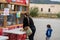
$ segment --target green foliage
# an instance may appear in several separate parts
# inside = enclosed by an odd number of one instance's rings
[[[60,18],[60,11],[57,15],[58,18]]]
[[[32,6],[30,9],[30,14],[33,18],[34,17],[38,16],[38,8],[36,7],[33,8]]]

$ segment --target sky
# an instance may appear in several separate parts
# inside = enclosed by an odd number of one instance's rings
[[[50,0],[52,1],[56,1],[60,2],[60,0]]]

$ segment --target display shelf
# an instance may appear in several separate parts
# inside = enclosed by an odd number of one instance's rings
[[[10,14],[14,13],[12,14],[14,14],[18,12],[19,11],[9,11]],[[21,11],[22,15],[24,13],[27,13],[27,11]],[[4,11],[0,11],[0,14],[4,13]]]
[[[6,3],[8,2],[4,1],[0,0],[0,3]]]
[[[22,23],[21,24],[17,22],[22,22],[23,19],[23,15],[24,13],[29,13],[29,2],[30,2],[30,0],[28,0],[28,1],[26,0],[28,4],[25,3],[19,3],[19,2],[7,2],[7,1],[0,0],[0,5],[1,7],[0,7],[0,16],[4,16],[2,17],[3,19],[2,20],[4,20],[2,21],[0,20],[0,22],[2,22],[3,23],[3,26],[1,26],[1,24],[0,24],[0,28],[3,28],[3,27],[13,27],[13,25],[15,26],[17,25],[20,26]],[[7,21],[9,17],[8,16],[11,15],[12,19],[13,20],[13,16],[15,21],[13,21],[15,24],[12,25],[7,25],[7,22],[10,22],[10,21]],[[1,14],[4,14],[4,11],[6,11],[4,8],[9,8],[9,15],[1,15]],[[21,13],[19,18],[16,17],[17,14],[17,12],[20,12]],[[20,21],[21,18],[21,21]],[[12,6],[12,5],[14,5]],[[14,15],[12,16],[12,15]],[[0,17],[1,18],[1,17]],[[11,22],[12,22],[12,21]]]
[[[27,6],[29,6],[27,4],[23,4],[17,3],[10,2],[10,4],[16,5]]]
[[[27,4],[23,4],[14,2],[7,3],[9,2],[4,1],[0,1],[0,3],[5,4],[9,4],[18,5],[25,6],[29,6]]]

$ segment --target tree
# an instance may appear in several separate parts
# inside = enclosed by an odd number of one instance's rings
[[[57,15],[58,18],[60,18],[60,11]]]
[[[38,16],[38,8],[36,7],[31,7],[30,10],[30,14],[33,18],[34,17]]]

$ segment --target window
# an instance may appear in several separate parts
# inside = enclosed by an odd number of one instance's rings
[[[1,8],[1,3],[0,5],[0,10]]]
[[[3,26],[4,24],[4,16],[2,15],[0,15],[0,26]]]
[[[49,12],[52,10],[49,8],[48,11]]]
[[[41,13],[43,10],[43,8],[41,8]]]
[[[4,10],[4,4],[0,4],[0,10]]]
[[[22,11],[22,6],[18,6],[20,5],[16,6],[15,7],[15,11]]]
[[[12,25],[16,24],[16,19],[15,14],[11,14],[7,16],[7,25]]]
[[[24,5],[23,7],[23,11],[26,11],[26,7]]]

